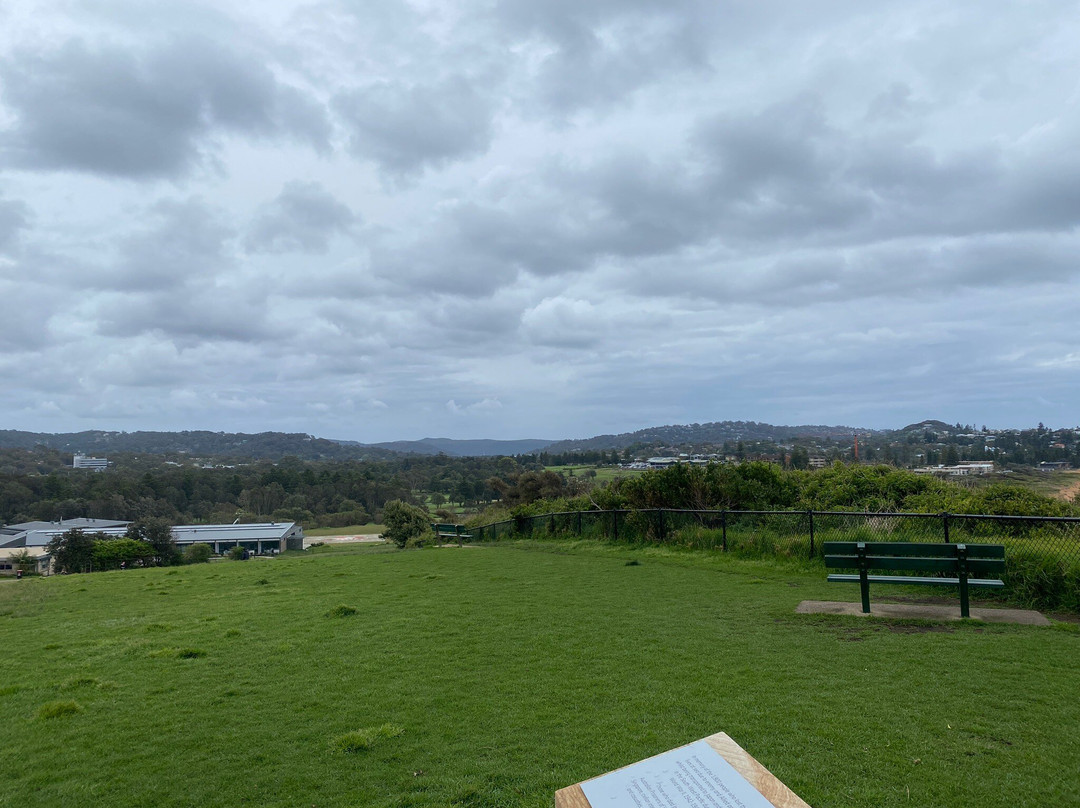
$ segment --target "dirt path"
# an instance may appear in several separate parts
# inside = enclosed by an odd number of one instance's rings
[[[305,549],[309,547],[314,543],[319,542],[326,544],[353,543],[379,543],[384,542],[380,534],[359,534],[355,535],[319,536],[304,536],[304,545]]]

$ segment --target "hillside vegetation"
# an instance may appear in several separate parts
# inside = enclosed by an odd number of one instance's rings
[[[980,486],[966,486],[885,465],[868,466],[837,463],[818,471],[786,470],[772,463],[750,462],[741,464],[678,465],[612,480],[609,484],[572,498],[536,498],[513,509],[496,506],[484,513],[485,518],[563,510],[674,508],[752,510],[836,510],[888,512],[958,513],[1045,516],[1080,516],[1080,505],[1064,502],[1022,486],[999,483]]]

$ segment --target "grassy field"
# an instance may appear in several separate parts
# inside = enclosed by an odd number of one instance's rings
[[[459,549],[400,551],[356,546],[274,559],[1,582],[0,741],[7,765],[0,783],[0,806],[550,806],[556,789],[723,729],[816,808],[864,806],[1035,806],[1080,804],[1080,665],[1080,630],[1068,623],[1049,628],[926,624],[794,615],[801,599],[856,599],[857,589],[826,584],[821,570],[698,553],[551,542]]]
[[[546,470],[570,476],[571,472],[575,476],[586,476],[587,471],[595,471],[596,475],[594,479],[598,482],[607,482],[622,477],[634,476],[642,473],[642,470],[623,469],[616,466],[604,465],[559,465],[545,467]]]
[[[329,527],[309,529],[304,530],[305,535],[310,537],[348,535],[370,535],[381,534],[385,529],[384,525],[371,523],[364,525],[353,525],[342,527]]]
[[[971,477],[971,484],[986,485],[1003,482],[1028,488],[1038,493],[1071,503],[1080,491],[1080,470],[1074,470],[1054,472],[1046,472],[1031,468],[1019,468],[1006,475],[992,475]]]

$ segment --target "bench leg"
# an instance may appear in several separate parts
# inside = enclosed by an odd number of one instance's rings
[[[869,590],[869,584],[867,571],[864,569],[860,569],[860,585],[862,604],[862,611],[865,615],[870,613]]]
[[[959,577],[959,582],[961,609],[961,614],[962,618],[970,618],[969,601],[969,589],[967,576],[962,573]]]

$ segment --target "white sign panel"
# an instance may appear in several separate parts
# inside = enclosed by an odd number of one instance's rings
[[[772,804],[733,767],[705,741],[701,740],[583,783],[581,787],[592,808],[775,808]]]

